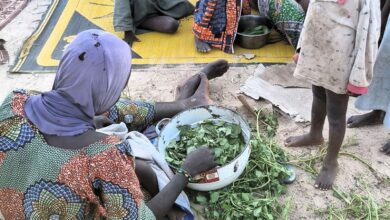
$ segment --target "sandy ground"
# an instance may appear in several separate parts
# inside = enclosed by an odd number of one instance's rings
[[[125,92],[135,99],[140,99],[160,101],[173,101],[176,84],[199,71],[200,66],[182,65],[171,68],[157,66],[146,69],[139,69],[133,70],[129,85]],[[315,210],[324,208],[331,203],[340,204],[339,200],[333,196],[332,191],[324,192],[313,188],[314,179],[304,171],[297,169],[297,181],[290,185],[284,198],[292,197],[292,211],[289,219],[323,219],[324,217],[316,214]],[[390,138],[390,131],[380,126],[358,129],[347,129],[346,140],[356,143],[344,150],[359,156],[369,163],[381,175],[390,177],[390,158],[381,154],[378,149]],[[236,97],[240,87],[249,76],[253,75],[256,65],[249,65],[244,67],[233,67],[222,77],[210,82],[211,97],[215,104],[225,106],[235,110],[247,117],[253,123],[253,119]],[[39,12],[45,11],[51,0],[32,0],[23,12],[0,32],[0,37],[8,41],[6,47],[10,53],[12,63],[24,39],[35,29],[38,24],[40,16]],[[348,157],[341,156],[339,160],[340,166],[340,171],[335,184],[342,191],[356,190],[357,179],[362,178],[368,182],[371,192],[375,199],[380,200],[390,197],[389,183],[379,183],[370,170],[359,162]],[[54,74],[44,74],[8,75],[8,65],[1,65],[0,70],[0,101],[15,87],[45,91],[50,89],[54,78]],[[303,133],[309,128],[296,123],[287,117],[280,115],[277,139],[281,145],[286,137]],[[285,149],[293,156],[298,156],[302,157],[315,152],[316,148],[301,148]],[[257,108],[270,108],[271,104],[263,101],[256,102],[249,100],[251,104]],[[323,136],[327,137],[328,128],[326,124]],[[28,20],[32,22],[24,22]]]

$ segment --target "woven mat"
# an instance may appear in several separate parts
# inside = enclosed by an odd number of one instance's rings
[[[27,5],[28,1],[29,0],[0,0],[0,30],[7,24]]]

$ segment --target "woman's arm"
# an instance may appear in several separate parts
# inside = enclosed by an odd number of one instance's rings
[[[187,185],[188,181],[187,177],[180,173],[177,173],[172,179],[154,198],[147,203],[147,205],[154,214],[156,219],[160,219],[164,217],[172,207],[172,206],[179,195],[182,191]],[[214,157],[212,151],[205,147],[204,147],[192,152],[187,156],[186,160],[183,164],[182,169],[183,170],[187,171],[190,176],[193,176],[211,169],[215,167]]]

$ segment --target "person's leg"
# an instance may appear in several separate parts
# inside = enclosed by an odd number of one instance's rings
[[[389,156],[390,156],[390,141],[387,143],[381,148],[380,149],[381,152]]]
[[[167,33],[171,34],[176,32],[179,26],[179,21],[171,17],[167,16],[154,16],[156,17],[151,17],[146,19],[145,21],[141,23],[139,27],[141,28],[159,32],[163,33]]]
[[[385,112],[381,110],[374,110],[374,111],[361,115],[352,116],[348,119],[347,124],[349,128],[354,128],[371,125],[377,125],[382,124],[385,116]]]
[[[324,159],[323,166],[319,174],[316,179],[315,183],[315,187],[323,190],[327,190],[331,188],[334,180],[337,174],[338,165],[337,158],[340,149],[345,135],[346,125],[346,112],[347,112],[349,96],[345,94],[337,94],[329,90],[326,90],[327,101],[326,108],[328,117],[329,125],[329,140],[327,154]]]
[[[226,60],[218,60],[208,64],[201,70],[199,74],[196,74],[177,87],[176,92],[177,90],[176,100],[173,102],[160,102],[156,103],[155,110],[155,115],[154,120],[157,121],[163,118],[168,118],[172,117],[178,113],[189,108],[199,106],[206,105],[210,103],[209,92],[209,80],[222,76],[228,70],[229,66]]]
[[[318,145],[322,144],[324,140],[322,135],[323,127],[326,116],[326,109],[327,101],[325,89],[322,87],[314,86],[313,84],[312,88],[313,98],[311,116],[311,127],[309,133],[299,136],[290,137],[285,141],[285,145],[289,147],[307,146]]]
[[[190,97],[183,100],[179,100],[174,102],[160,102],[156,103],[155,108],[155,116],[154,120],[158,121],[159,120],[164,118],[168,118],[172,117],[178,113],[187,109],[193,107],[208,105],[211,101],[209,97],[209,81],[204,73],[199,75],[201,79],[199,85],[194,94]]]
[[[201,79],[199,74],[196,74],[191,77],[178,85],[176,89],[176,96],[175,100],[181,100],[186,99],[190,97],[194,94],[198,87]],[[229,63],[225,60],[221,59],[216,61],[215,61],[206,65],[199,73],[203,73],[206,74],[208,80],[212,80],[213,79],[221,76],[225,73],[226,73],[229,68]]]
[[[153,197],[158,194],[159,191],[157,177],[155,173],[152,169],[150,165],[145,161],[140,159],[136,159],[135,162],[135,171],[138,179],[140,183],[145,189]]]

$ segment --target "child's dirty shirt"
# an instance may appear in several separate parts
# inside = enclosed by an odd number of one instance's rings
[[[309,7],[300,40],[298,48],[300,48],[300,54],[297,66],[294,75],[296,78],[305,80],[317,86],[320,86],[339,94],[346,94],[347,90],[359,93],[365,93],[371,81],[373,73],[373,68],[377,53],[378,47],[378,41],[380,34],[380,5],[379,1],[373,0],[347,0],[344,2],[336,0],[312,0]]]

